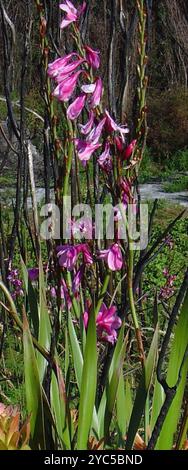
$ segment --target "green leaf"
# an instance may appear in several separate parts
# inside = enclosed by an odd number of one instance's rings
[[[43,270],[42,261],[40,257],[39,264],[39,334],[38,341],[41,346],[48,351],[50,350],[51,336],[51,327],[49,315],[46,298],[46,289]],[[37,355],[37,359],[41,384],[42,384],[47,364],[46,360],[39,352]]]
[[[174,386],[178,380],[179,372],[188,344],[188,292],[187,292],[181,309],[179,319],[175,331],[170,354],[167,376],[167,382],[170,387]],[[188,358],[186,358],[183,367],[182,371],[181,378],[175,397],[171,405],[162,428],[159,438],[157,442],[156,449],[163,450],[171,450],[174,442],[174,436],[177,430],[179,420],[181,411],[182,404],[185,388],[187,382],[188,364]]]
[[[150,348],[142,373],[135,400],[133,407],[133,409],[130,420],[128,431],[126,446],[126,450],[131,450],[134,442],[135,437],[139,427],[142,416],[144,411],[147,398],[152,378],[153,371],[154,369],[157,351],[158,343],[158,326],[156,328]]]
[[[83,369],[83,358],[81,350],[75,330],[72,320],[71,315],[69,311],[68,318],[68,329],[71,347],[72,352],[73,356],[73,361],[76,378],[79,391],[81,390],[82,371]],[[99,434],[99,426],[98,419],[96,411],[96,408],[94,406],[93,418],[92,427],[94,430],[97,437]]]
[[[63,377],[61,370],[56,360],[57,376],[55,376],[54,371],[52,372],[51,391],[51,404],[54,415],[56,426],[57,431],[62,445],[63,450],[71,450],[71,445],[69,427],[69,423],[71,420],[66,394],[65,385]]]
[[[152,400],[152,406],[150,424],[150,432],[152,432],[154,427],[161,408],[164,401],[164,392],[162,387],[158,381],[156,376],[155,382],[153,395]]]
[[[110,424],[112,419],[113,411],[115,404],[118,387],[119,383],[120,376],[122,369],[125,355],[127,340],[125,337],[125,339],[116,362],[114,363],[114,367],[111,379],[109,385],[107,385],[106,395],[107,401],[106,399],[106,404],[104,422],[104,434],[105,442],[108,442],[109,438],[109,432]]]
[[[32,339],[27,319],[24,313],[23,322],[23,334],[24,356],[24,369],[25,379],[26,401],[27,411],[31,416],[31,433],[33,444],[33,448],[36,449],[38,448],[45,449],[45,440],[44,419],[43,412],[42,389],[40,383],[39,372]]]
[[[74,327],[71,316],[71,314],[69,311],[68,318],[68,327],[69,335],[71,346],[73,356],[73,360],[76,378],[79,390],[81,389],[81,383],[83,364],[83,359],[81,350]]]
[[[96,394],[97,376],[97,347],[96,326],[96,322],[94,312],[90,315],[88,328],[87,333],[86,343],[84,355],[84,361],[82,374],[81,389],[80,397],[79,414],[78,424],[77,447],[78,450],[83,450],[87,449],[87,444],[90,431],[92,423],[92,419],[94,411],[95,399]]]
[[[117,368],[121,350],[122,348],[124,336],[124,325],[122,325],[118,338],[113,355],[110,366],[108,375],[107,384],[104,390],[100,403],[98,411],[99,429],[99,437],[101,440],[104,436],[104,423],[105,413],[107,398],[107,388],[112,378],[115,369]]]
[[[29,306],[30,314],[34,330],[34,334],[36,338],[38,338],[39,326],[38,306],[36,294],[34,290],[31,282],[28,276],[28,272],[24,262],[22,258],[21,259],[21,265],[22,269],[23,277],[26,293],[27,293]]]
[[[124,440],[128,427],[129,422],[133,407],[132,402],[131,390],[130,385],[128,379],[124,380],[123,374],[123,370],[121,370],[118,389],[117,392],[117,422],[118,428],[121,438],[121,440]]]

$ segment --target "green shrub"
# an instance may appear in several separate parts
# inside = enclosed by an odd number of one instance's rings
[[[166,164],[166,160],[170,160],[171,156],[181,150],[187,152],[188,142],[188,92],[183,89],[173,89],[161,92],[158,90],[152,91],[148,97],[148,123],[149,127],[148,140],[148,146],[151,147],[153,155],[157,161],[163,164]],[[184,164],[185,164],[186,157],[182,157]],[[167,163],[171,164],[171,160]]]

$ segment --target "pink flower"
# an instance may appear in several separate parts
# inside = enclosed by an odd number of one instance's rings
[[[124,141],[124,136],[122,135],[129,133],[129,129],[125,126],[118,125],[113,119],[110,115],[108,111],[106,109],[105,112],[107,118],[107,122],[106,120],[107,127],[109,132],[118,131],[121,135],[122,140]]]
[[[122,323],[121,319],[117,316],[117,308],[114,306],[107,308],[105,304],[103,303],[98,314],[96,322],[98,335],[102,340],[107,341],[113,344],[114,344],[117,339],[117,334],[116,330],[120,328]]]
[[[82,245],[82,251],[85,265],[86,264],[92,264],[93,262],[93,258],[89,249],[88,245]]]
[[[69,0],[65,0],[64,3],[60,4],[60,9],[64,11],[66,13],[66,17],[62,20],[61,25],[60,24],[61,29],[65,28],[70,24],[77,21],[82,13],[83,13],[86,7],[86,2],[83,2],[82,6],[77,9],[74,6]]]
[[[83,59],[79,59],[81,60],[76,60],[70,64],[69,64],[62,69],[57,75],[56,77],[56,81],[57,83],[61,83],[63,80],[68,78],[71,74],[71,73],[75,71],[75,69],[79,67],[84,61]]]
[[[76,247],[75,247],[71,245],[64,245],[57,247],[57,256],[59,261],[59,265],[62,267],[67,268],[68,272],[69,271],[73,270],[77,260],[77,255],[78,253]]]
[[[86,97],[85,95],[80,95],[82,96],[77,97],[72,104],[71,103],[67,110],[67,115],[68,119],[73,120],[77,119],[81,112],[84,107],[85,103]]]
[[[91,264],[93,263],[93,259],[90,251],[88,245],[83,243],[84,244],[81,244],[77,245],[77,247],[78,253],[82,253],[83,254],[83,258],[84,264]]]
[[[60,101],[68,101],[71,97],[76,87],[79,75],[84,71],[80,70],[78,71],[66,78],[60,83],[58,85],[55,89],[53,93],[53,96],[57,97],[59,100]]]
[[[101,144],[98,143],[99,140],[104,126],[105,125],[106,117],[99,122],[99,124],[92,129],[87,137],[87,141],[84,141],[80,139],[75,139],[75,143],[76,149],[78,153],[78,156],[84,166],[86,165],[86,163],[90,158],[94,151],[101,147]]]
[[[94,151],[101,147],[101,144],[94,144],[91,142],[84,141],[79,139],[75,139],[75,143],[76,149],[78,153],[78,158],[79,158],[81,162],[87,162],[90,158]]]
[[[87,329],[89,317],[89,315],[87,311],[86,310],[83,314],[83,321],[85,329]]]
[[[134,200],[132,195],[131,192],[131,183],[128,179],[124,178],[121,178],[120,185],[120,187],[122,191],[122,203],[126,208],[129,202]]]
[[[86,124],[85,125],[79,124],[79,127],[82,134],[86,135],[91,131],[94,121],[94,114],[92,110],[91,110],[89,114],[89,118]]]
[[[85,84],[81,86],[81,89],[84,93],[89,94],[90,94],[94,92],[96,87],[96,83],[93,83],[89,84]]]
[[[68,308],[71,308],[72,306],[72,302],[69,293],[66,283],[64,279],[61,279],[61,281],[60,292],[57,287],[58,286],[50,288],[50,294],[52,299],[56,299],[59,293],[60,293],[60,298],[63,301],[61,307],[63,310],[66,304]]]
[[[132,141],[125,150],[123,154],[123,160],[128,160],[131,156],[133,152],[137,142],[136,138],[135,140]]]
[[[99,140],[106,121],[106,118],[103,118],[99,123],[98,125],[93,128],[87,138],[90,143],[94,144],[98,143]]]
[[[51,287],[50,290],[50,294],[52,298],[56,298],[57,296],[56,288],[55,287]]]
[[[110,154],[110,145],[108,141],[105,146],[105,149],[103,153],[99,156],[98,161],[99,166],[107,173],[109,173],[111,171],[112,167],[112,158]]]
[[[93,108],[97,107],[100,103],[102,95],[102,91],[103,87],[101,78],[97,78],[96,83],[95,89],[89,102],[91,108]]]
[[[103,259],[107,262],[109,269],[113,271],[117,271],[121,269],[123,264],[122,252],[118,243],[114,243],[111,247],[105,250],[101,250],[99,253],[99,259]]]
[[[122,153],[124,147],[124,143],[120,137],[119,136],[115,136],[115,139],[114,139],[118,152]]]
[[[77,53],[73,52],[63,57],[57,59],[53,62],[48,64],[48,75],[52,78],[56,78],[59,73],[63,72],[68,64],[70,65],[74,65],[78,63],[78,60],[74,61],[70,64],[69,63],[73,58],[74,56],[78,58],[79,57]]]
[[[103,303],[97,316],[96,323],[97,329],[97,333],[100,340],[109,342],[113,345],[117,339],[117,332],[116,330],[120,328],[122,323],[121,319],[118,317],[117,312],[117,308],[114,306],[109,307],[111,308],[107,308],[105,304]],[[88,325],[89,318],[89,314],[86,310],[83,315],[83,320],[85,328],[87,329]]]
[[[89,218],[82,218],[81,220],[75,221],[72,222],[72,231],[73,237],[78,238],[92,239],[93,228],[92,224],[92,220]]]
[[[83,258],[84,264],[91,264],[93,263],[93,259],[90,252],[89,248],[87,244],[79,244],[74,246],[72,245],[62,245],[58,247],[57,248],[57,256],[59,260],[59,264],[60,266],[65,268],[69,271],[73,270],[77,261],[77,257],[81,252],[83,254]]]
[[[73,280],[72,286],[72,290],[74,294],[78,291],[81,284],[84,272],[85,267],[83,266],[85,265],[82,265],[77,272]]]
[[[98,51],[93,50],[91,47],[87,46],[85,46],[86,56],[87,61],[92,68],[97,69],[100,67],[100,52]]]

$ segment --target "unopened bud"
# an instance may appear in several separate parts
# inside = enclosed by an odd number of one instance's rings
[[[43,38],[44,37],[46,33],[46,29],[47,23],[45,18],[43,17],[42,16],[40,23],[40,36]]]

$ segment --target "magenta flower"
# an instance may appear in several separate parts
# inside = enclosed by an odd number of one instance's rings
[[[99,124],[92,129],[87,138],[89,143],[90,141],[93,144],[97,144],[101,136],[102,131],[104,127],[106,121],[106,117],[99,122]]]
[[[78,291],[82,281],[84,273],[84,269],[85,269],[84,265],[81,265],[81,266],[78,270],[73,280],[72,285],[72,290],[74,294]]]
[[[117,308],[114,306],[107,308],[105,304],[103,303],[97,316],[96,323],[97,329],[97,333],[100,340],[109,342],[112,344],[116,343],[117,337],[117,332],[116,330],[120,328],[122,324],[122,320],[118,317],[117,312]],[[83,315],[83,320],[85,328],[87,329],[88,325],[89,318],[89,314],[86,310]]]
[[[61,83],[63,80],[68,78],[71,74],[71,73],[75,71],[75,69],[79,67],[84,61],[85,60],[79,59],[81,60],[77,60],[63,68],[56,77],[56,81],[57,83]]]
[[[95,89],[89,102],[90,107],[93,108],[97,107],[100,103],[102,95],[102,91],[103,87],[101,78],[97,78],[95,85]]]
[[[100,146],[101,148],[101,144],[94,144],[91,142],[84,141],[79,139],[75,139],[75,143],[76,149],[78,153],[78,158],[79,158],[81,162],[87,162],[90,158],[95,150],[97,150]]]
[[[53,92],[53,96],[57,97],[59,101],[68,101],[71,97],[76,87],[79,75],[84,71],[80,70],[78,71],[66,78],[60,83],[58,85]]]
[[[106,109],[105,112],[107,119],[106,123],[107,125],[108,131],[111,132],[116,131],[120,133],[121,135],[122,140],[124,141],[124,134],[125,134],[129,133],[129,129],[125,126],[118,125],[113,119],[110,115],[108,111]]]
[[[85,264],[92,264],[93,262],[93,258],[89,249],[88,245],[86,244],[82,244],[78,245],[78,252],[83,254],[83,260]]]
[[[120,328],[122,323],[121,319],[118,317],[117,312],[117,308],[114,306],[109,307],[111,308],[107,308],[105,304],[103,303],[98,314],[96,322],[98,336],[103,340],[109,342],[113,344],[116,342],[117,338],[117,332],[116,330]]]
[[[59,261],[59,265],[62,267],[67,268],[68,271],[70,271],[74,269],[77,259],[78,252],[77,251],[76,247],[75,247],[71,245],[64,245],[57,247],[57,256]]]
[[[92,239],[93,228],[92,224],[92,220],[89,218],[82,218],[82,220],[74,221],[72,223],[72,231],[73,237],[78,238]]]
[[[91,264],[93,263],[93,259],[90,252],[88,245],[84,244],[79,244],[74,246],[72,245],[62,245],[58,247],[57,248],[57,256],[59,260],[59,264],[60,266],[65,268],[69,271],[73,270],[77,261],[77,257],[81,252],[83,254],[83,258],[84,264]]]
[[[87,329],[88,325],[89,315],[87,311],[86,310],[83,314],[83,321],[85,329]]]
[[[108,174],[112,169],[112,158],[110,154],[110,145],[108,141],[105,146],[105,149],[103,153],[99,156],[98,161],[99,166]]]
[[[72,301],[70,297],[68,289],[66,283],[64,279],[61,279],[60,293],[60,297],[62,301],[61,307],[62,311],[66,305],[69,309],[72,307]],[[50,292],[51,298],[56,299],[58,294],[59,294],[59,290],[56,285],[56,287],[51,287]],[[76,293],[75,295],[77,295]]]
[[[91,47],[87,46],[85,46],[86,56],[87,61],[92,68],[97,69],[100,67],[100,52],[98,51],[93,50]]]
[[[124,148],[124,143],[120,137],[119,136],[115,136],[114,142],[115,142],[116,147],[118,151],[118,152],[122,153],[122,152]]]
[[[64,75],[68,74],[75,70],[75,69],[80,63],[84,62],[84,59],[80,59],[77,53],[73,52],[63,57],[57,59],[53,62],[48,65],[48,74],[51,78],[55,79],[59,74],[64,73]],[[76,60],[71,60],[76,56]]]
[[[80,139],[75,139],[75,143],[76,149],[78,153],[78,156],[84,166],[86,165],[86,163],[90,158],[94,151],[101,147],[101,144],[98,143],[99,140],[104,126],[106,121],[106,117],[99,122],[99,124],[92,129],[87,137],[87,141],[84,141]],[[94,118],[91,118],[91,122],[92,120]],[[91,124],[90,122],[89,125]]]
[[[69,0],[64,0],[64,3],[60,4],[60,9],[64,11],[66,14],[66,16],[62,21],[60,26],[62,30],[63,29],[67,27],[70,24],[77,21],[81,15],[84,11],[86,7],[86,2],[83,2],[82,6],[77,9],[74,6]]]
[[[89,118],[86,124],[85,125],[79,124],[79,127],[82,134],[86,135],[91,131],[94,121],[94,114],[92,110],[91,110],[89,114]]]
[[[77,97],[72,104],[71,103],[67,110],[67,115],[68,119],[73,120],[77,119],[83,109],[85,104],[86,96],[84,95],[80,95],[82,96]]]
[[[118,243],[115,243],[108,248],[109,249],[101,250],[98,255],[99,259],[104,259],[107,263],[109,269],[113,271],[117,271],[121,269],[123,264],[123,261],[121,249]]]
[[[125,150],[123,155],[123,159],[126,160],[128,160],[131,156],[133,152],[137,142],[136,138],[135,140],[132,141]]]
[[[29,268],[28,271],[28,275],[30,280],[32,281],[36,281],[38,279],[39,275],[39,268],[35,267],[33,268]]]
[[[122,203],[125,207],[125,209],[130,201],[132,201],[133,203],[134,200],[131,193],[131,182],[126,178],[121,178],[120,183],[120,187],[122,191],[121,200],[122,198]]]

